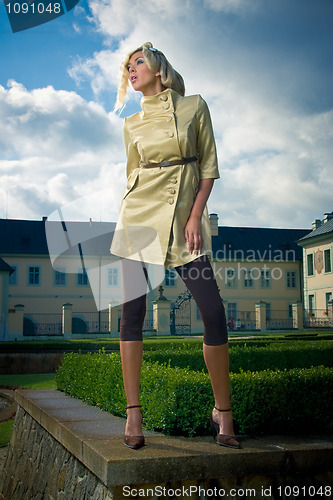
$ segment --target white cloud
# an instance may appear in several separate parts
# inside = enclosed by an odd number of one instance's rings
[[[244,0],[204,0],[204,4],[208,7],[216,11],[224,11],[228,13],[233,12],[237,13],[244,12],[255,9],[257,3],[256,0],[250,0],[252,1]]]
[[[215,186],[212,197],[217,207],[216,212],[221,214],[223,223],[229,225],[295,227],[308,227],[312,219],[322,217],[323,213],[332,210],[333,177],[331,164],[333,137],[333,112],[321,113],[311,116],[289,115],[289,109],[284,109],[271,103],[268,109],[244,105],[242,112],[239,117],[223,102],[214,104],[214,122],[220,136],[217,142],[221,164],[222,184]]]
[[[77,58],[75,62],[68,71],[69,75],[73,78],[77,85],[79,86],[82,81],[88,79],[91,83],[92,90],[93,90],[96,97],[104,90],[113,89],[111,90],[116,90],[118,83],[119,69],[123,55],[109,50],[103,50],[93,55],[94,57],[84,60]]]
[[[209,204],[210,211],[219,213],[222,223],[232,225],[298,227],[309,227],[311,220],[332,209],[332,114],[324,100],[316,107],[318,99],[326,93],[319,93],[320,85],[325,79],[318,71],[315,48],[319,38],[311,34],[311,51],[307,50],[310,40],[300,40],[307,33],[306,24],[302,30],[302,2],[286,3],[284,7],[268,6],[267,2],[240,0],[171,0],[167,2],[135,0],[92,0],[89,5],[92,13],[91,20],[104,40],[104,47],[86,59],[78,58],[68,72],[78,85],[88,80],[98,101],[106,91],[115,93],[120,62],[127,52],[148,40],[163,51],[184,77],[188,93],[201,93],[210,106],[220,159],[222,180],[216,183]],[[28,194],[32,203],[23,196],[15,207],[15,214],[38,214],[45,206],[53,208],[58,200],[64,203],[102,187],[106,181],[121,187],[124,174],[124,154],[121,135],[121,120],[98,104],[86,101],[74,92],[57,91],[50,87],[29,92],[14,81],[7,89],[0,88],[0,111],[5,118],[0,126],[0,146],[5,156],[0,167],[4,173],[0,188],[5,193],[4,184]],[[34,169],[36,181],[27,175],[29,168]],[[288,22],[281,22],[283,12]],[[301,42],[306,44],[303,54]],[[294,20],[290,17],[294,8]]]
[[[101,214],[103,220],[115,219],[117,214],[116,208],[124,183],[125,156],[122,146],[122,120],[112,113],[107,114],[99,105],[93,102],[87,102],[74,92],[58,91],[50,87],[29,91],[13,80],[7,88],[0,87],[0,145],[2,153],[0,164],[0,216],[35,218],[47,214],[59,206],[77,198],[110,187],[110,199],[109,212]]]

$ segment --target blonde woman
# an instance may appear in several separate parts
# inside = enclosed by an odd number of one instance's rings
[[[142,329],[146,308],[147,266],[156,264],[175,269],[195,299],[204,324],[203,354],[210,377],[215,400],[210,419],[216,434],[216,441],[219,445],[240,448],[234,434],[229,387],[229,364],[227,330],[224,308],[207,254],[211,251],[211,238],[208,214],[206,204],[215,180],[219,177],[215,144],[209,111],[205,101],[198,95],[184,97],[185,89],[182,77],[173,68],[163,53],[147,42],[127,55],[121,67],[121,76],[115,110],[124,107],[129,82],[134,90],[142,93],[141,105],[142,111],[126,118],[124,122],[124,139],[127,157],[127,184],[123,197],[118,221],[110,251],[122,258],[125,293],[120,326],[120,346],[124,385],[127,401],[127,418],[124,441],[126,446],[135,449],[141,448],[146,443],[142,432],[142,419],[139,396],[140,378],[143,350]]]

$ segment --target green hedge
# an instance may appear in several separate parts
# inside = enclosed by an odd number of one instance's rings
[[[97,351],[103,348],[110,351],[119,351],[119,339],[111,338],[106,334],[105,339],[87,339],[65,340],[59,337],[52,340],[40,340],[36,339],[32,341],[17,341],[3,342],[1,348],[3,352],[10,352],[45,351],[88,351]],[[318,335],[310,341],[313,345],[323,340],[333,340],[333,334],[328,332],[316,332],[312,333],[302,332],[294,333],[270,336],[266,335],[262,336],[256,333],[254,336],[244,339],[231,336],[229,340],[230,347],[247,345],[253,347],[261,347],[268,346],[272,344],[283,344],[285,345],[294,344],[298,346],[304,342],[308,342],[307,338],[313,335]],[[169,336],[164,337],[156,336],[143,338],[145,349],[158,350],[167,350],[171,347],[174,348],[186,346],[190,349],[202,349],[202,338]]]
[[[332,432],[333,428],[330,420],[333,410],[333,394],[331,389],[333,381],[333,369],[320,367],[279,371],[245,372],[231,375],[232,403],[237,433],[271,433],[280,432],[284,434],[297,433],[319,433]],[[141,385],[141,402],[143,406],[144,422],[146,428],[161,431],[169,434],[191,436],[209,433],[209,416],[213,402],[213,396],[208,375],[202,372],[195,372],[188,369],[153,363],[144,360],[142,368]],[[122,381],[121,362],[119,353],[107,354],[102,352],[93,354],[66,354],[56,376],[57,385],[59,389],[90,404],[95,405],[116,415],[125,416],[125,398]]]
[[[273,343],[264,346],[252,345],[230,345],[229,353],[230,359],[230,371],[233,373],[238,373],[242,371],[260,371],[268,369],[275,370],[280,370],[298,368],[308,368],[321,365],[329,367],[333,367],[333,342],[325,341],[300,341]],[[197,371],[207,371],[205,365],[202,353],[202,345],[194,344],[190,346],[184,343],[183,345],[174,347],[170,346],[166,349],[160,350],[149,350],[144,353],[144,358],[149,362],[169,363],[173,367],[187,368]]]

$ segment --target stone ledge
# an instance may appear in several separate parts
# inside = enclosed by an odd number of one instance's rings
[[[242,450],[235,450],[217,446],[210,437],[192,438],[173,437],[150,431],[145,431],[147,446],[139,450],[131,450],[123,445],[124,419],[110,414],[95,407],[92,407],[57,390],[26,390],[21,389],[16,391],[16,402],[66,449],[82,463],[108,487],[135,484],[156,484],[190,480],[203,481],[221,477],[270,476],[290,476],[332,472],[333,454],[333,438],[298,438],[275,436],[260,438],[242,438]]]

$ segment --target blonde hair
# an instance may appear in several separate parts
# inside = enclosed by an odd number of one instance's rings
[[[185,91],[185,85],[182,77],[172,66],[162,52],[154,48],[151,42],[146,42],[140,47],[134,50],[127,55],[120,67],[120,79],[119,83],[116,103],[114,109],[115,111],[122,110],[125,106],[126,97],[129,83],[128,78],[128,63],[133,54],[139,51],[142,51],[143,57],[150,70],[155,73],[160,72],[161,84],[166,88],[171,88],[184,97]]]

